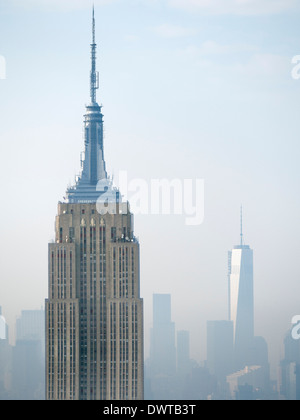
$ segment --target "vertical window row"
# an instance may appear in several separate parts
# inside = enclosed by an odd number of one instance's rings
[[[114,297],[121,298],[128,298],[129,296],[129,263],[130,265],[129,258],[129,249],[130,248],[121,246],[122,247],[119,247],[118,257],[119,259],[118,263],[119,273],[119,289],[118,291],[119,293],[117,297],[115,290],[114,293]],[[114,262],[113,260],[114,268],[114,274],[115,272],[115,254],[114,257]],[[114,282],[115,284],[115,280],[114,278]]]
[[[137,399],[138,393],[138,313],[137,304],[135,303],[136,304],[132,304],[132,323],[131,327],[132,333],[132,361],[131,359],[132,365],[132,399]]]
[[[89,373],[90,381],[89,385],[90,391],[90,399],[96,399],[97,379],[97,318],[96,295],[96,284],[97,280],[96,263],[96,229],[93,225],[90,228],[90,257],[89,255],[90,263],[90,313],[89,315],[90,319],[89,323],[90,333],[90,343],[89,356],[90,354],[89,363]]]
[[[58,299],[62,299],[67,298],[67,259],[66,250],[63,246],[63,248],[57,249],[56,255],[56,262],[55,259],[55,255],[53,250],[51,253],[50,278],[51,280],[51,298],[53,299],[57,298]],[[56,294],[55,291],[55,273],[56,275]],[[55,269],[56,266],[56,271]]]
[[[49,271],[49,299],[62,299],[73,298],[73,254],[71,250],[68,254],[65,247],[64,246],[60,247],[55,247],[55,251],[51,250],[50,254]]]
[[[124,297],[128,298],[128,276],[129,264],[128,251],[128,247],[126,247],[125,250],[125,292]]]
[[[55,276],[54,278],[55,263],[55,259],[54,252],[52,249],[51,256],[51,271],[50,275],[51,283],[51,293],[50,298],[53,299],[54,297],[54,286],[55,288],[54,282]]]
[[[87,332],[87,232],[85,226],[81,226],[80,231],[80,399],[87,399]]]
[[[131,295],[133,299],[135,296],[135,273],[134,256],[134,249],[132,246],[131,251],[131,277],[132,281],[131,288],[132,289],[131,292],[132,292]]]
[[[57,368],[57,400],[65,400],[67,391],[66,384],[67,365],[66,333],[66,304],[62,303],[57,305],[57,332],[58,342],[57,349],[58,353]]]
[[[116,292],[116,249],[114,246],[113,251],[113,297],[115,298],[117,297]]]
[[[72,243],[74,242],[75,238],[75,231],[74,227],[70,227],[69,230],[69,242]]]
[[[70,325],[69,329],[70,355],[70,365],[69,378],[70,376],[69,391],[70,398],[71,400],[75,399],[75,385],[76,369],[76,365],[75,352],[76,346],[75,342],[76,342],[75,320],[75,305],[71,303],[69,307],[69,319]]]
[[[110,342],[111,346],[110,351],[111,351],[110,358],[110,396],[112,400],[116,400],[116,388],[117,374],[116,370],[117,366],[117,345],[116,340],[117,336],[116,319],[116,303],[111,303],[110,306]]]
[[[120,247],[119,248],[119,254],[118,252],[119,256],[119,296],[117,297],[121,297],[122,295],[122,251]]]
[[[48,304],[47,308],[48,312],[48,327],[48,355],[47,360],[48,364],[47,368],[48,376],[48,399],[54,399],[54,383],[55,373],[54,350],[54,313],[53,304],[49,303]]]
[[[106,309],[106,226],[99,226],[99,246],[100,262],[99,260],[100,272],[99,274],[100,278],[100,303],[98,319],[100,323],[99,327],[100,331],[99,362],[99,368],[98,372],[100,383],[100,398],[105,401],[106,397],[106,381],[107,371],[106,360],[107,342]]]
[[[66,298],[67,296],[66,289],[67,285],[66,282],[67,278],[66,263],[66,250],[65,247],[62,251],[63,265],[63,284],[62,288],[63,288],[62,298]]]
[[[129,318],[128,303],[123,302],[119,304],[119,333],[120,355],[120,361],[119,378],[120,392],[119,399],[124,400],[128,400],[129,370]]]
[[[72,300],[73,296],[73,254],[71,250],[69,256],[70,262],[69,260],[70,268],[70,297]]]

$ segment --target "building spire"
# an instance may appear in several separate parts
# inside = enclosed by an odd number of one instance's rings
[[[96,203],[102,193],[98,188],[98,182],[104,180],[108,180],[104,156],[103,143],[103,121],[102,106],[97,104],[96,92],[99,87],[99,75],[96,69],[96,48],[97,48],[95,32],[95,9],[93,5],[92,12],[92,18],[91,57],[90,84],[90,100],[86,107],[86,111],[84,117],[84,153],[81,158],[81,169],[80,174],[76,178],[75,185],[68,187],[67,192],[67,201],[70,203]]]
[[[95,15],[94,4],[93,7],[93,44],[95,44]]]
[[[241,204],[240,213],[240,234],[241,242],[241,246],[243,246],[243,208]]]
[[[96,51],[97,45],[95,41],[95,14],[94,7],[93,5],[92,26],[92,34],[91,55],[91,64],[90,85],[90,92],[91,102],[92,104],[96,104],[96,90],[99,89],[99,74],[96,70]]]

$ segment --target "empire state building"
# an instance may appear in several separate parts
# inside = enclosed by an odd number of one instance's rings
[[[46,400],[143,400],[143,301],[140,297],[139,256],[139,244],[133,232],[133,219],[128,203],[122,203],[120,192],[115,189],[107,175],[103,150],[103,119],[102,110],[96,99],[96,92],[99,87],[99,77],[96,66],[95,19],[93,10],[93,38],[91,46],[90,102],[86,107],[84,122],[85,152],[81,162],[81,172],[74,186],[67,189],[65,201],[59,203],[55,226],[55,243],[49,244],[49,268],[48,299],[46,299]]]

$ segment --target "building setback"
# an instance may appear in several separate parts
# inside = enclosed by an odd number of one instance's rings
[[[91,102],[86,108],[84,125],[85,141],[85,152],[82,161],[81,173],[73,187],[68,188],[65,201],[59,204],[55,227],[55,243],[49,244],[49,281],[48,298],[46,302],[46,400],[143,400],[144,367],[143,356],[143,301],[140,297],[139,243],[133,233],[133,219],[128,203],[121,203],[120,192],[113,188],[106,172],[103,150],[103,117],[101,108],[96,101],[96,91],[99,86],[99,77],[96,68],[95,20],[93,12],[93,41],[91,45],[92,66],[90,80],[90,90]]]

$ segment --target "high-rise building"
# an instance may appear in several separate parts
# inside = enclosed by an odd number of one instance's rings
[[[175,324],[171,319],[171,294],[153,294],[153,325],[150,336],[150,357],[148,361],[146,374],[147,388],[146,398],[155,400],[160,399],[176,399],[177,388],[176,387],[176,357],[175,334]]]
[[[46,303],[46,399],[51,400],[97,400],[132,400],[143,399],[143,302],[140,296],[139,261],[139,244],[133,232],[133,217],[130,212],[128,203],[122,203],[120,192],[113,188],[106,171],[103,150],[103,118],[102,109],[96,100],[96,91],[99,87],[99,77],[96,67],[95,21],[93,12],[93,39],[91,47],[90,104],[86,108],[84,124],[85,152],[82,158],[82,170],[73,187],[68,188],[65,201],[58,204],[58,213],[56,220],[55,243],[49,245],[49,288]]]
[[[288,400],[300,400],[300,340],[293,339],[291,329],[286,335],[284,341],[284,358],[280,364],[280,388],[281,395],[285,397]]]
[[[7,325],[5,319],[2,314],[2,308],[0,305],[0,340],[6,340],[7,336]]]
[[[215,375],[220,381],[226,381],[226,376],[233,372],[233,325],[232,321],[207,321],[207,365],[211,374]]]
[[[191,368],[190,351],[190,336],[189,331],[181,330],[182,331],[177,331],[177,374],[181,376],[185,376],[186,375],[190,372]]]
[[[157,374],[174,375],[176,372],[176,358],[175,335],[175,324],[171,319],[171,294],[153,294],[153,326],[151,334],[151,346],[150,353],[152,374]]]
[[[13,349],[12,378],[12,386],[15,398],[19,400],[41,400],[45,398],[45,313],[42,308],[41,310],[23,310],[20,317],[16,320],[16,343]]]
[[[16,322],[16,340],[38,340],[42,342],[44,341],[45,333],[45,311],[42,309],[38,310],[22,310],[21,315]]]
[[[235,368],[241,369],[252,363],[251,349],[254,337],[254,301],[253,278],[253,252],[248,245],[245,245],[243,240],[242,217],[241,211],[241,240],[240,245],[235,246],[229,253],[229,318],[233,323],[234,350]]]
[[[2,313],[2,309],[0,305],[0,400],[12,399],[11,386],[11,380],[12,358],[12,347],[9,343],[8,326]]]

